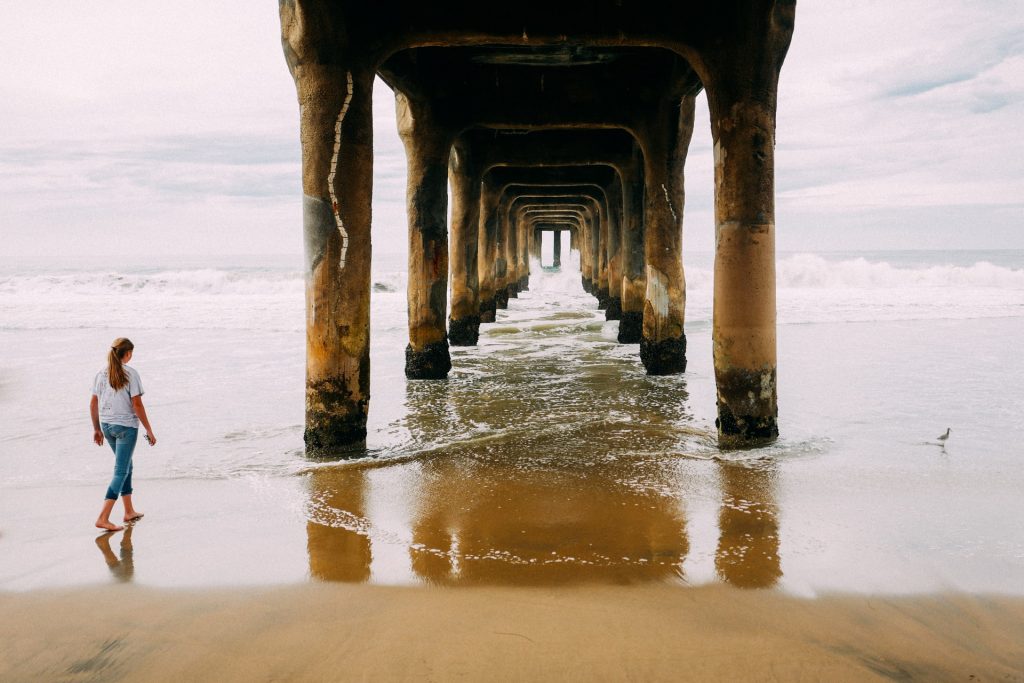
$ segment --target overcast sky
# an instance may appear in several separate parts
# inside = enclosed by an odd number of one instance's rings
[[[46,253],[55,266],[89,254],[299,254],[302,243],[297,103],[280,47],[277,2],[187,0],[90,3],[39,0],[6,6],[0,36],[4,49],[0,78],[0,264]],[[923,0],[803,0],[798,4],[796,33],[781,77],[776,161],[778,247],[786,251],[912,248],[1024,248],[1024,1],[1015,0],[939,3]],[[395,129],[393,95],[379,81],[375,95],[374,253],[398,253],[404,246],[404,153]],[[713,175],[707,107],[702,98],[686,172],[685,249],[713,249]]]

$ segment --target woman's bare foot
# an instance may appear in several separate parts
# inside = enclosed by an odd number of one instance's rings
[[[114,532],[123,530],[125,528],[123,526],[115,525],[109,521],[97,520],[95,527],[104,530],[108,532]]]
[[[134,511],[130,514],[126,514],[123,521],[127,524],[136,521],[144,516],[144,513]]]

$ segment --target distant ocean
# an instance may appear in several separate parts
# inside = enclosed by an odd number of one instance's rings
[[[164,259],[125,267],[84,261],[72,267],[6,266],[0,274],[0,588],[76,582],[42,563],[26,574],[25,558],[39,552],[49,522],[33,518],[33,500],[98,499],[109,475],[109,458],[89,443],[87,394],[112,338],[132,337],[159,446],[138,448],[136,489],[240,483],[275,513],[261,517],[269,535],[303,557],[277,563],[245,563],[207,544],[211,565],[245,583],[299,579],[313,572],[313,528],[336,529],[366,540],[369,581],[404,583],[424,578],[414,555],[467,553],[430,540],[430,524],[452,524],[453,510],[422,518],[425,509],[516,481],[524,487],[502,497],[533,501],[546,478],[601,496],[628,490],[614,505],[669,501],[688,540],[670,574],[691,583],[721,579],[722,510],[723,463],[736,460],[762,474],[745,498],[763,497],[779,529],[768,573],[791,590],[922,590],[942,586],[1024,594],[1024,368],[1018,347],[1024,339],[1024,250],[780,253],[777,258],[781,442],[749,453],[721,454],[713,444],[714,394],[711,360],[712,254],[686,254],[688,371],[678,378],[646,378],[635,347],[615,344],[615,322],[606,322],[570,267],[532,277],[531,290],[485,327],[480,348],[453,350],[454,373],[447,382],[405,382],[402,353],[407,342],[404,263],[394,258],[377,258],[373,271],[371,413],[366,453],[375,469],[360,482],[368,489],[349,499],[317,478],[325,464],[306,461],[302,449],[304,346],[303,282],[300,257]],[[501,546],[460,558],[530,564],[529,551],[494,542],[493,529],[482,536]],[[426,494],[427,463],[462,463],[436,481],[462,481],[445,495]],[[209,575],[184,569],[173,578],[153,576],[153,584],[203,584]],[[555,547],[549,555],[570,564],[579,556]],[[949,426],[954,434],[945,450],[933,440]]]
[[[299,257],[172,259],[124,268],[95,264],[56,270],[31,266],[0,268],[0,330],[62,329],[95,327],[101,315],[103,326],[153,330],[168,327],[219,329],[301,330],[303,326],[303,282]],[[1024,315],[1024,250],[1002,251],[928,251],[779,253],[777,263],[778,309],[780,323],[982,318]],[[698,252],[686,257],[687,321],[702,325],[710,321],[713,276],[712,253]],[[389,329],[396,321],[396,309],[404,306],[405,265],[393,257],[374,263],[375,315],[383,314]]]

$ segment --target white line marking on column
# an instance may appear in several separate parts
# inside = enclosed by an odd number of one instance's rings
[[[348,235],[339,212],[339,206],[334,185],[341,143],[342,124],[351,100],[353,92],[353,80],[351,72],[346,72],[346,82],[347,93],[335,124],[335,138],[329,173],[327,181],[335,222],[341,237],[341,245],[339,263],[339,270],[343,270],[346,264],[346,260],[349,240]]]
[[[671,213],[672,213],[674,220],[678,221],[678,216],[675,211],[667,189],[665,184],[661,184],[661,189],[663,190],[665,198]]]

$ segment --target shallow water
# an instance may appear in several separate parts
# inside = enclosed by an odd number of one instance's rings
[[[607,323],[572,271],[539,274],[471,349],[453,349],[453,372],[447,381],[406,382],[402,369],[405,327],[403,290],[374,292],[373,398],[367,445],[341,462],[309,461],[302,455],[302,293],[288,274],[272,273],[264,290],[248,274],[198,275],[221,289],[191,286],[187,277],[132,275],[137,283],[127,293],[85,272],[56,287],[48,312],[46,296],[0,295],[9,326],[1,332],[0,431],[0,588],[23,589],[111,580],[162,586],[263,584],[315,580],[408,584],[725,583],[743,587],[775,587],[804,595],[830,590],[897,593],[944,589],[1024,594],[1024,545],[1021,459],[1024,424],[1024,372],[1010,341],[1024,338],[1024,292],[1016,270],[935,263],[909,267],[842,261],[839,284],[816,277],[824,256],[788,260],[780,294],[780,442],[765,449],[721,453],[715,443],[708,291],[693,268],[687,324],[689,367],[681,377],[646,377],[634,347],[615,343],[616,322]],[[133,338],[159,445],[136,450],[136,499],[147,514],[128,539],[92,540],[89,527],[109,474],[110,452],[89,445],[88,390],[99,350],[121,333]],[[933,439],[949,425],[954,433],[944,449]],[[969,288],[940,280],[964,276],[973,273]],[[877,272],[897,280],[897,286],[863,275]],[[925,284],[908,285],[920,272],[931,272]]]

